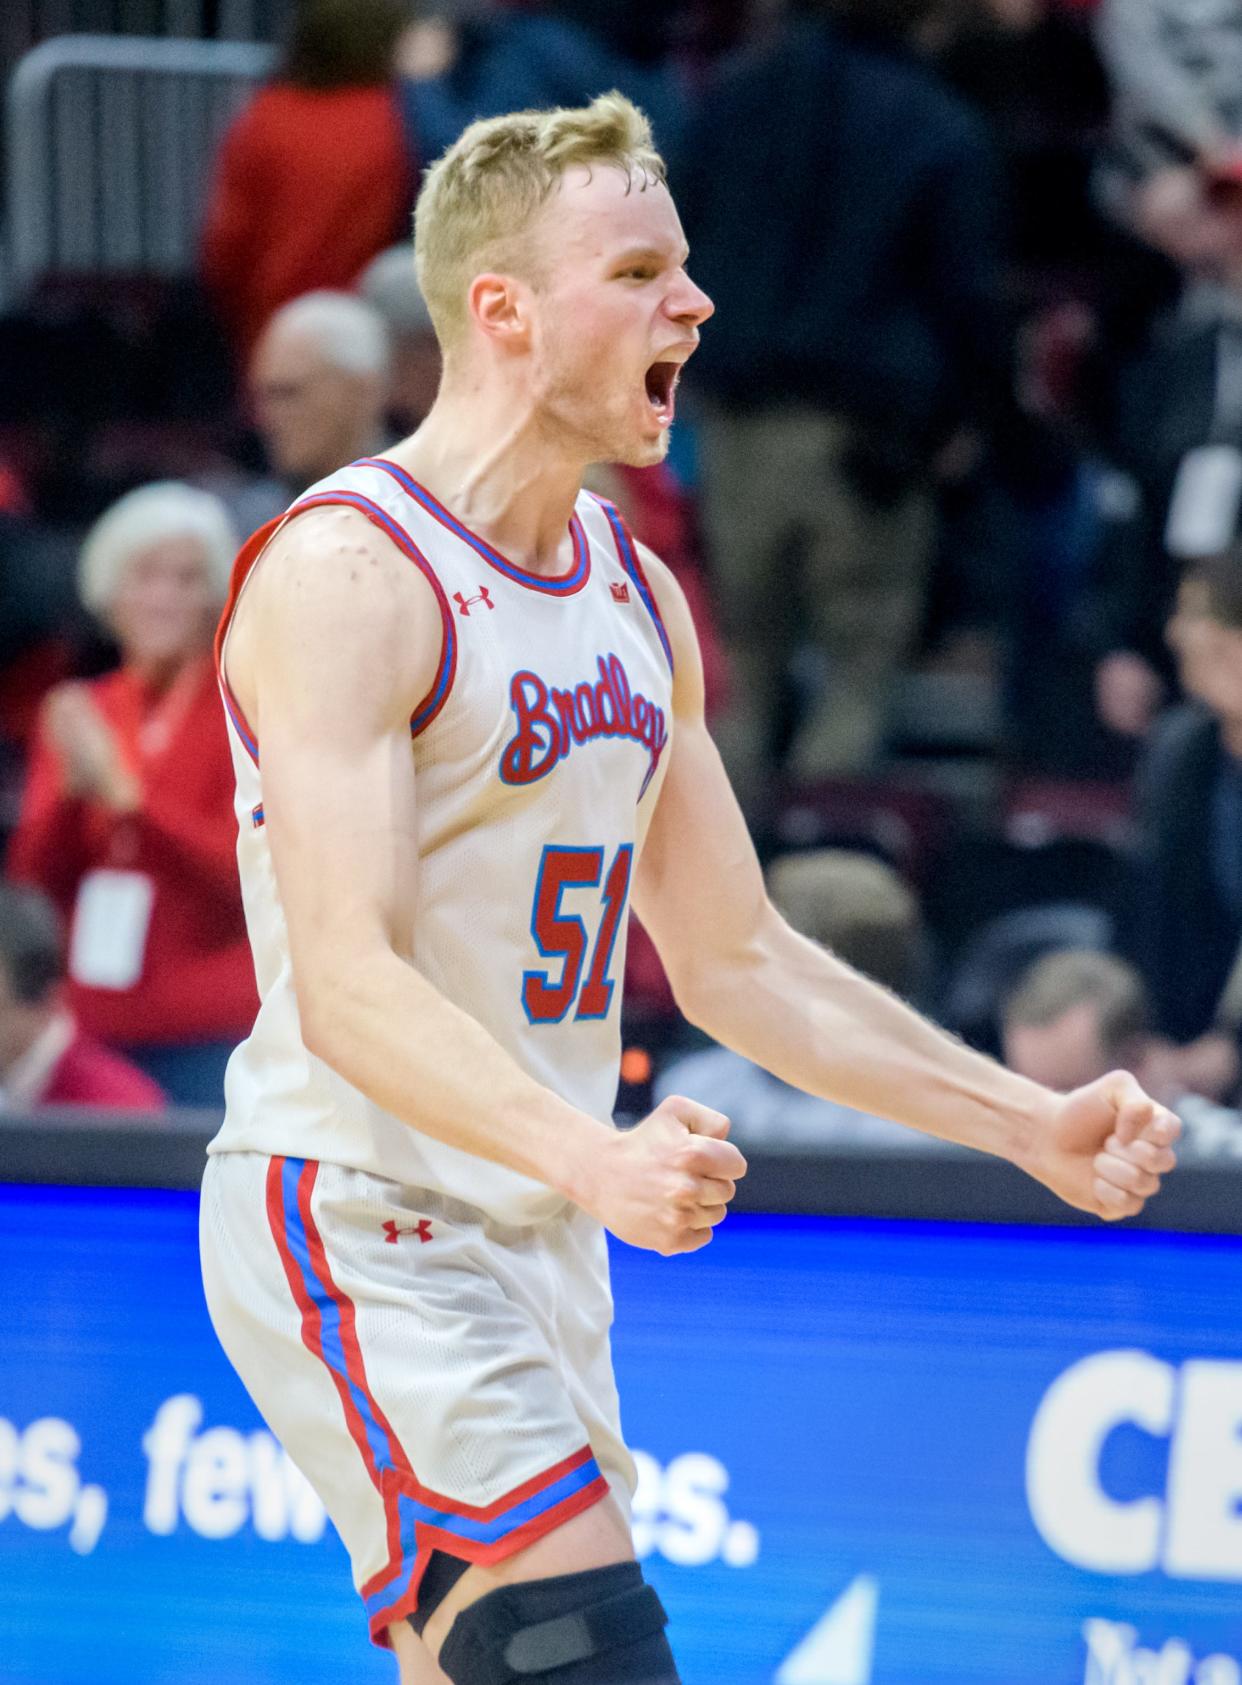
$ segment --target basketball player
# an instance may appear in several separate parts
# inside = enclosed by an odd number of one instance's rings
[[[686,274],[687,248],[644,118],[616,94],[585,108],[475,123],[431,171],[419,203],[414,250],[445,359],[434,410],[408,441],[321,481],[241,552],[218,647],[237,770],[240,870],[263,1004],[228,1073],[226,1119],[204,1177],[202,1233],[207,1298],[222,1342],[268,1421],[320,1493],[348,1548],[374,1640],[396,1650],[404,1684],[672,1685],[677,1679],[659,1602],[634,1560],[626,1514],[634,1468],[622,1440],[610,1360],[606,1232],[668,1255],[708,1243],[746,1168],[721,1115],[675,1097],[626,1134],[611,1129],[627,909],[651,930],[685,1014],[714,1037],[805,1089],[1011,1159],[1073,1204],[1109,1219],[1137,1212],[1172,1165],[1177,1122],[1123,1075],[1059,1097],[961,1047],[783,924],[767,900],[748,835],[705,729],[696,636],[677,584],[610,506],[579,490],[593,462],[656,463],[666,449],[678,375],[713,307]]]

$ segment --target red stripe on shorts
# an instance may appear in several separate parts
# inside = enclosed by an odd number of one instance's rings
[[[347,1427],[375,1487],[380,1489],[380,1477],[372,1459],[365,1428],[345,1377],[339,1374],[327,1360],[322,1345],[320,1312],[308,1293],[297,1261],[289,1247],[286,1232],[283,1183],[284,1157],[272,1157],[269,1163],[266,1182],[266,1204],[269,1223],[293,1297],[300,1310],[302,1339],[309,1351],[322,1362],[332,1380],[343,1408]],[[299,1206],[305,1220],[302,1197],[305,1184],[307,1206],[317,1164],[308,1160],[299,1176],[298,1187]]]
[[[311,1194],[318,1168],[317,1162],[309,1160],[299,1180],[299,1205],[312,1265],[319,1280],[338,1307],[341,1337],[349,1376],[365,1398],[375,1420],[387,1440],[392,1467],[412,1477],[413,1471],[396,1434],[370,1388],[356,1330],[355,1306],[349,1296],[338,1287],[331,1273],[322,1239],[311,1211]]]

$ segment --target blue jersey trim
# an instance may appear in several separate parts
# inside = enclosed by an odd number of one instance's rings
[[[637,590],[655,626],[671,672],[675,670],[673,653],[663,620],[638,559],[627,527],[615,505],[603,498],[596,498],[610,524],[621,564]]]
[[[451,514],[434,496],[394,463],[380,458],[364,459],[352,466],[376,468],[388,474],[427,512],[476,551],[488,564],[515,583],[553,595],[565,596],[576,593],[585,585],[590,571],[589,545],[576,512],[571,518],[569,527],[574,547],[574,561],[569,573],[558,577],[543,576],[517,566]]]

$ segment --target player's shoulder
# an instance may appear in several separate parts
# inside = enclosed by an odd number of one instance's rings
[[[356,600],[356,613],[385,613],[404,604],[413,609],[432,591],[422,569],[413,565],[395,537],[364,511],[345,502],[324,502],[305,507],[294,505],[265,546],[253,580],[260,598],[279,599],[285,609],[331,607],[343,599]]]
[[[686,650],[688,644],[692,644],[697,651],[697,637],[687,598],[673,570],[651,547],[636,538],[635,543],[636,556],[674,649],[674,655]]]
[[[705,705],[703,665],[697,630],[687,598],[673,570],[649,545],[634,540],[635,560],[652,602],[657,621],[662,627],[673,675],[674,706],[679,718],[702,715]]]
[[[325,706],[342,697],[370,698],[370,712],[413,711],[439,665],[448,639],[442,605],[430,581],[383,531],[356,508],[327,504],[291,513],[265,547],[235,607],[227,658],[243,709],[252,710],[255,696],[243,693],[262,676],[268,690],[285,685],[304,695],[314,686]]]
[[[636,554],[652,588],[661,594],[678,595],[684,599],[684,595],[673,571],[657,552],[637,537],[634,542]]]
[[[607,538],[611,528],[609,552],[626,572],[638,572],[644,585],[650,589],[662,618],[667,601],[675,614],[684,595],[673,573],[653,549],[636,537],[617,498],[610,494],[614,482],[598,469],[594,476],[595,483],[582,489],[576,502],[575,512],[590,534],[599,542],[601,533]]]

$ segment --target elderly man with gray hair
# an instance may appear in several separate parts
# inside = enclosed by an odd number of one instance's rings
[[[349,293],[320,290],[297,297],[274,314],[261,335],[250,363],[249,382],[255,420],[279,488],[272,488],[273,509],[263,511],[256,526],[316,482],[349,462],[382,451],[394,438],[387,422],[391,365],[390,333],[384,318],[370,303]]]
[[[175,1102],[222,1105],[226,1057],[253,1021],[256,994],[234,861],[233,771],[210,651],[214,629],[226,593],[236,537],[218,500],[180,482],[161,482],[131,492],[100,517],[80,554],[79,591],[86,606],[104,623],[119,648],[120,666],[99,678],[57,686],[45,703],[8,864],[9,877],[44,890],[68,926],[68,1004],[87,1035],[128,1054]]]

